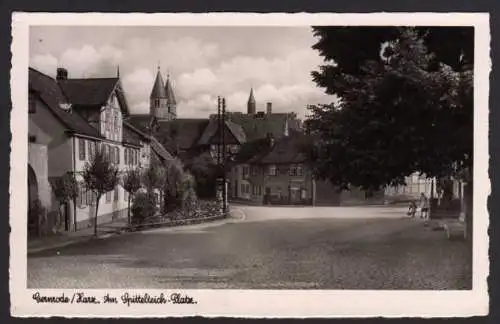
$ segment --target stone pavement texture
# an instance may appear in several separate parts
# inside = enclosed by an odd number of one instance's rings
[[[81,243],[54,250],[45,251],[28,256],[28,288],[102,288],[203,289],[219,288],[248,289],[472,289],[472,249],[466,242],[448,240],[442,231],[436,231],[422,222],[402,217],[402,209],[392,208],[353,207],[331,208],[290,208],[240,207],[239,213],[245,215],[244,219],[178,228],[162,228]]]

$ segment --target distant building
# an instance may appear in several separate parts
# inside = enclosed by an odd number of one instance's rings
[[[157,73],[150,96],[150,116],[155,117],[158,121],[171,120],[175,119],[177,116],[177,109],[176,105],[177,105],[175,96],[170,79],[170,75],[168,75],[165,84],[160,71],[160,67],[158,67]]]
[[[57,68],[57,77],[54,79],[30,67],[29,72],[29,159],[28,163],[30,204],[38,199],[49,214],[43,225],[39,220],[30,220],[32,229],[35,233],[42,226],[47,229],[52,228],[56,217],[58,205],[50,184],[54,184],[57,179],[67,173],[74,173],[81,187],[76,210],[76,224],[79,229],[92,225],[95,213],[95,197],[86,189],[81,174],[86,163],[90,161],[97,149],[102,150],[122,173],[129,168],[146,167],[150,164],[152,159],[166,159],[172,157],[153,137],[136,129],[123,121],[130,113],[119,77],[76,79],[68,78],[68,70],[61,68]],[[102,223],[126,215],[127,204],[126,193],[120,185],[108,193],[100,200],[98,222]],[[63,224],[66,230],[73,229],[74,222],[73,207],[64,211]]]

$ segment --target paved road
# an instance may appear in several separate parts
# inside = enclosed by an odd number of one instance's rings
[[[167,288],[204,289],[208,288],[313,289],[471,289],[471,253],[465,242],[446,240],[444,233],[424,226],[421,221],[402,218],[405,209],[385,207],[238,207],[241,215],[245,214],[244,220],[178,229],[160,229],[97,240],[60,249],[58,254],[54,251],[47,251],[28,257],[28,288]]]

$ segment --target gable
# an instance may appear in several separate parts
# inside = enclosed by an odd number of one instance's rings
[[[229,129],[227,125],[225,125],[224,130],[224,140],[226,144],[241,144]],[[220,129],[217,129],[214,135],[209,139],[208,144],[212,145],[213,144],[219,144],[221,140],[220,134],[221,135]]]

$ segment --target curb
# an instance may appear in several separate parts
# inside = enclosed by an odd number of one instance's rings
[[[191,226],[203,224],[208,224],[215,221],[219,220],[229,222],[232,218],[237,220],[244,219],[244,213],[240,209],[240,212],[243,216],[242,218],[235,218],[231,216],[224,218],[208,218],[204,221],[196,223],[190,224],[173,224],[169,222],[160,223],[152,224],[146,224],[142,229],[134,231],[127,231],[128,227],[126,226],[119,229],[113,230],[115,231],[104,232],[100,235],[96,237],[92,235],[90,236],[84,236],[70,240],[45,246],[27,249],[27,255],[33,254],[45,251],[52,250],[68,246],[93,240],[104,239],[121,235],[131,234],[161,228],[181,228],[187,226]],[[193,220],[201,220],[199,219],[190,219]],[[157,225],[155,226],[147,226],[149,225]]]

